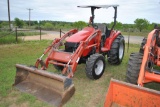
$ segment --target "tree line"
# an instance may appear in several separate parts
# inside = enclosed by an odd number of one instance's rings
[[[26,28],[39,29],[40,27],[45,30],[57,30],[62,29],[67,30],[75,28],[80,29],[81,29],[88,25],[89,24],[83,21],[72,22],[56,21],[45,20],[39,21],[30,21],[30,26],[27,25],[29,25],[29,21],[25,20],[22,20],[18,18],[15,18],[14,21],[10,22],[12,23],[12,26],[16,26],[20,28]],[[117,21],[117,23],[115,27],[115,29],[125,31],[123,32],[131,31],[129,32],[140,31],[138,32],[146,31],[150,31],[155,28],[154,27],[156,23],[151,23],[146,19],[137,18],[134,22],[134,24],[124,24],[120,22]],[[3,28],[8,27],[8,21],[0,21],[0,28]],[[110,29],[113,24],[113,22],[109,23],[102,23],[105,24]],[[99,24],[98,22],[97,24]],[[158,25],[160,25],[159,23]]]

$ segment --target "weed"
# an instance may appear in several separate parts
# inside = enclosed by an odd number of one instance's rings
[[[36,100],[37,99],[33,96],[29,94],[25,93],[21,93],[21,94],[17,100],[16,102],[18,105],[22,103],[26,102],[26,99],[28,101],[30,105],[34,103]]]

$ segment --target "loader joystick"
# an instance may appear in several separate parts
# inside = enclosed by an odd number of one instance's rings
[[[92,15],[89,20],[89,25],[92,25],[93,24],[92,19],[93,21]]]
[[[93,23],[93,17],[91,16],[89,20],[89,22],[88,26],[92,26],[93,28],[98,29],[98,26],[97,25]]]

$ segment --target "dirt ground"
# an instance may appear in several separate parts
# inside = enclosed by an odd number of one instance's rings
[[[50,33],[42,35],[41,36],[41,40],[53,40],[54,38],[58,38],[61,36],[57,33]],[[132,36],[129,37],[129,42],[135,44],[140,44],[142,40],[144,37]],[[34,36],[26,36],[20,37],[25,41],[38,40],[40,40],[40,35],[36,35]],[[125,38],[125,42],[128,43],[128,36],[125,35],[124,38]]]
[[[40,35],[30,36],[26,36],[20,37],[25,41],[36,40],[40,40],[41,37],[41,40],[53,40],[55,38],[59,38],[60,36],[59,35],[51,34],[44,34],[43,36],[42,34],[40,38]]]

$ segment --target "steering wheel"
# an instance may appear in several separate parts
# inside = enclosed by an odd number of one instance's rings
[[[96,29],[98,29],[98,25],[94,24],[93,23],[93,27]]]
[[[91,25],[93,24],[88,24],[88,26],[92,26],[93,28],[98,29],[98,26],[95,24]]]

